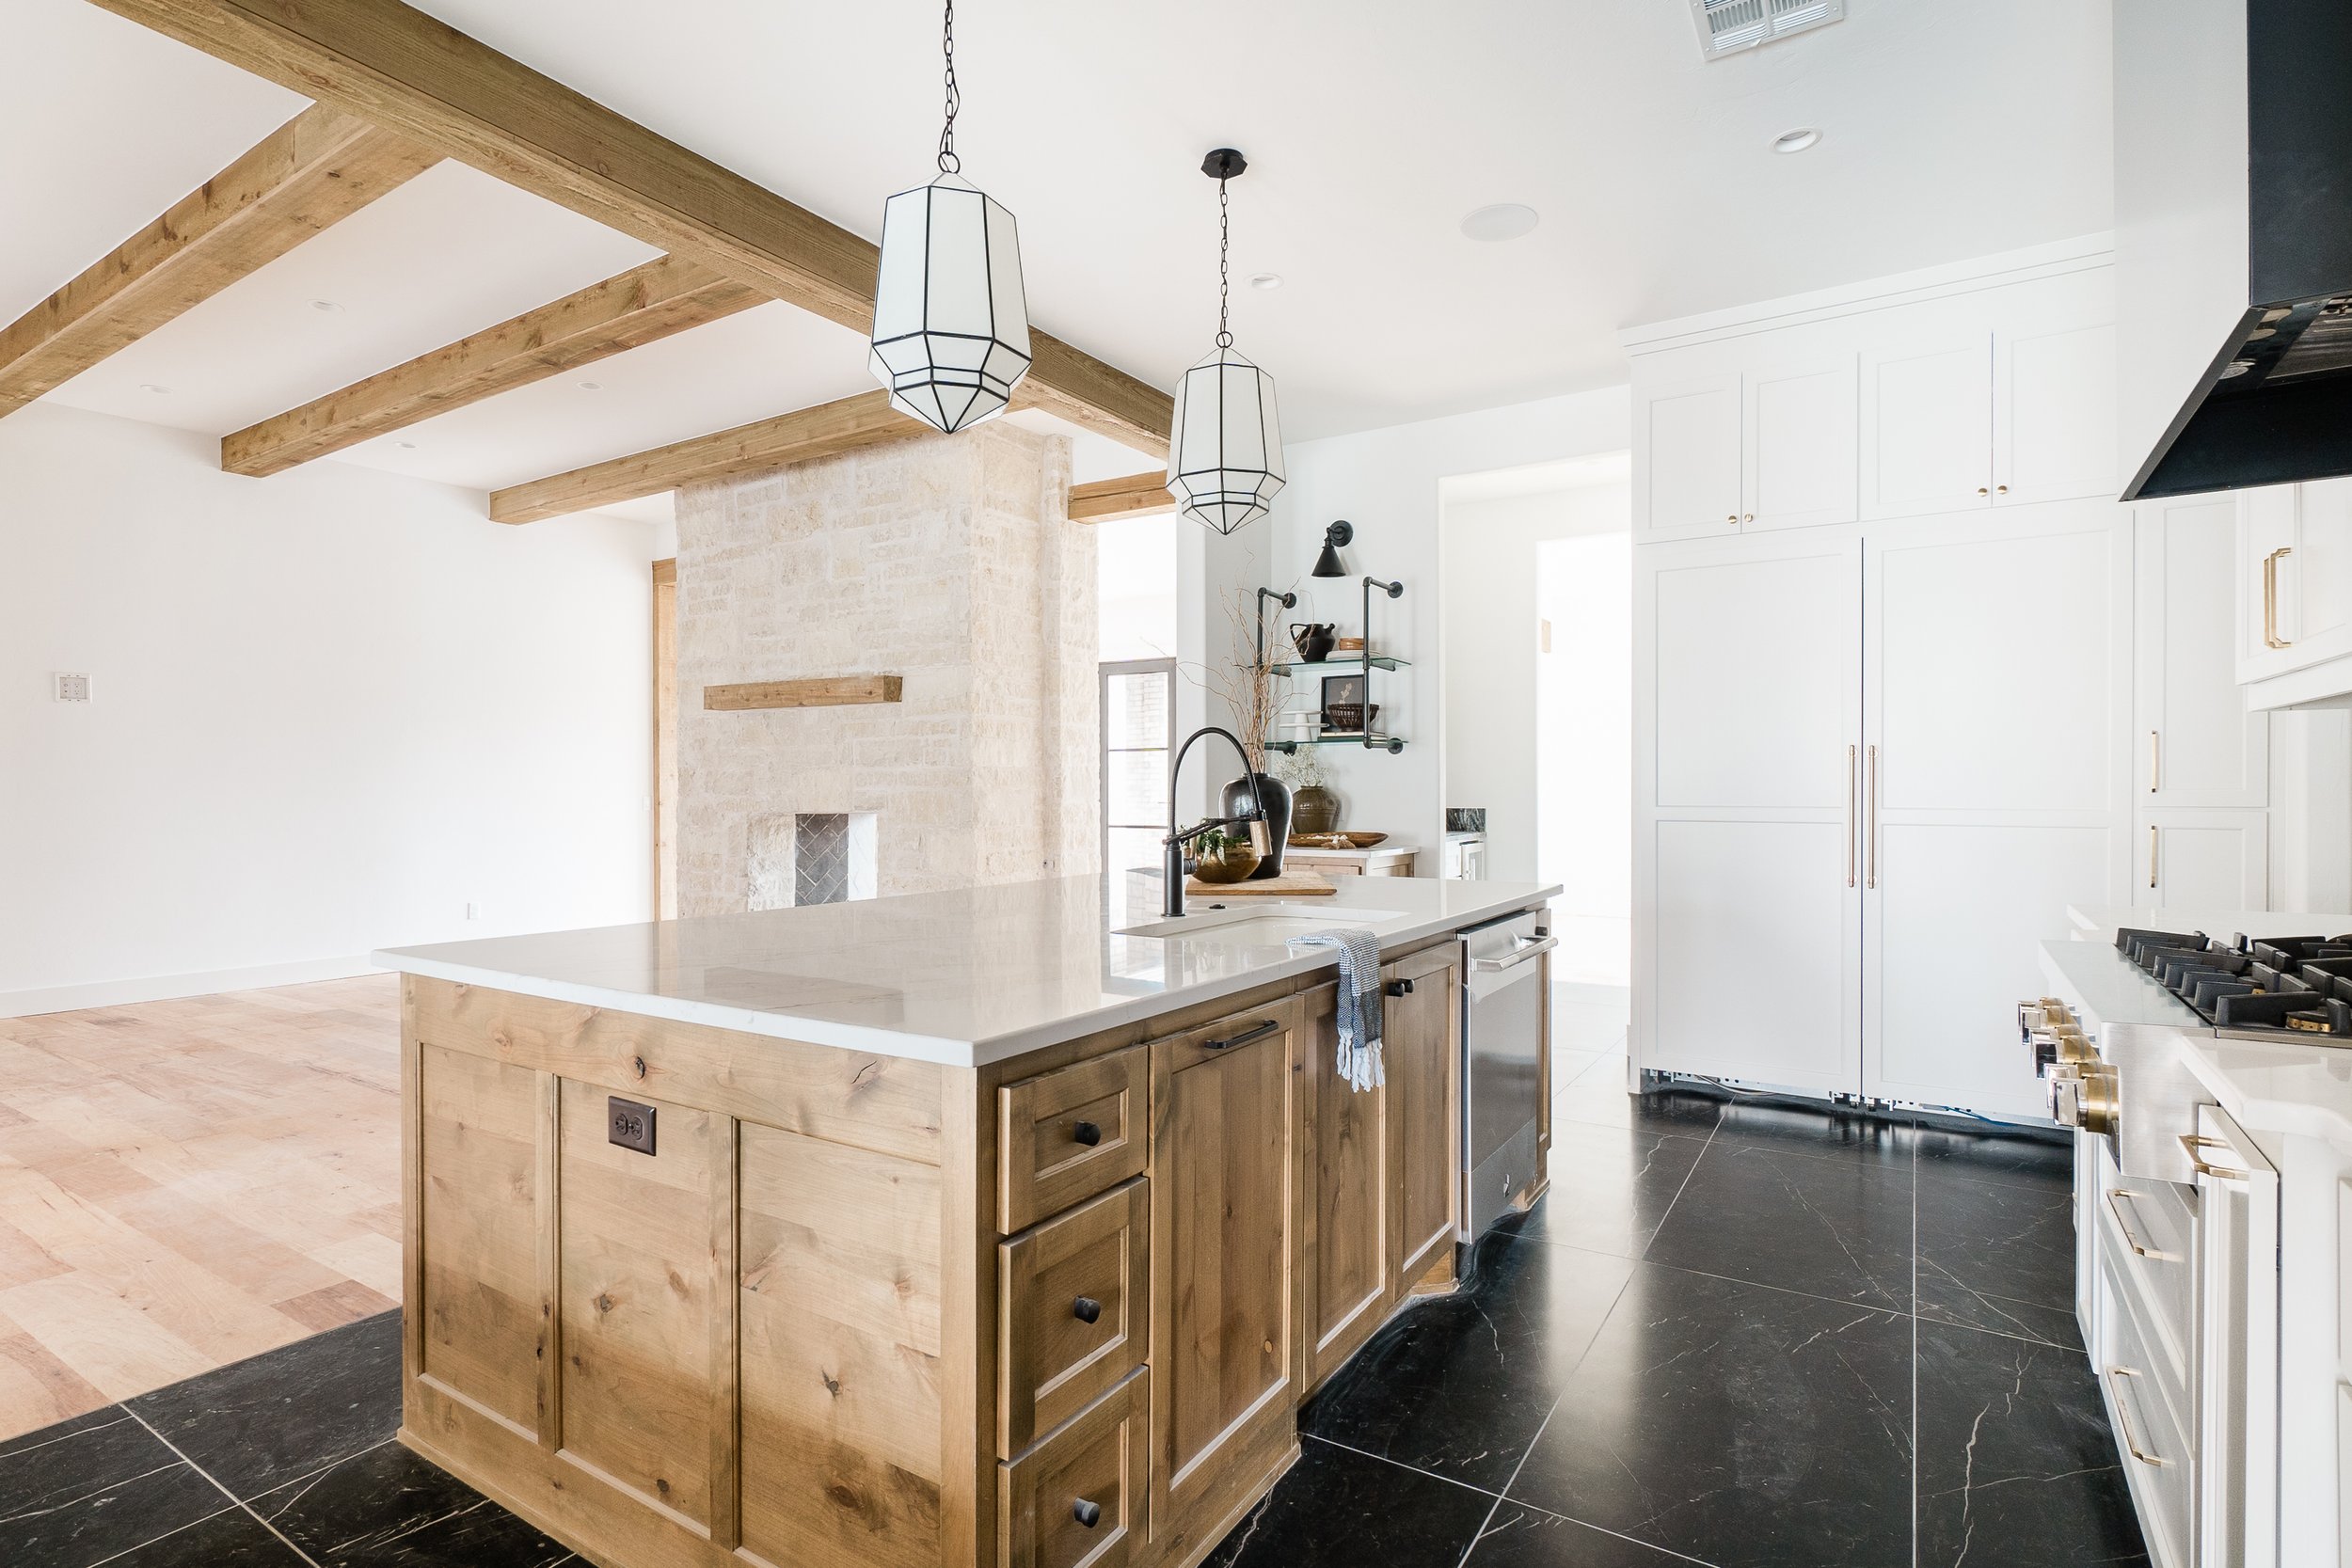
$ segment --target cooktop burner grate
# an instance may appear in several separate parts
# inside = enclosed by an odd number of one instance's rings
[[[2216,1027],[2237,1034],[2274,1035],[2282,1038],[2315,1036],[2352,1038],[2352,936],[2249,939],[2240,933],[2224,942],[2201,932],[2188,934],[2125,928],[2118,931],[2115,945],[2124,956]]]

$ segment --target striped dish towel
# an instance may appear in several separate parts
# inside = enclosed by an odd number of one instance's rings
[[[1340,975],[1337,1007],[1337,1071],[1356,1090],[1362,1093],[1386,1082],[1382,1060],[1383,1007],[1378,945],[1376,936],[1363,928],[1339,928],[1288,939],[1292,948],[1327,947],[1338,949]]]

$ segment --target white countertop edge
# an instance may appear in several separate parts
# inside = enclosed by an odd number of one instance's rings
[[[2341,1145],[2352,1143],[2352,1105],[2308,1098],[2288,1099],[2250,1092],[2235,1071],[2216,1057],[2218,1049],[2249,1043],[2190,1037],[2184,1055],[2190,1071],[2232,1117],[2252,1131],[2313,1137]],[[2282,1053],[2328,1051],[2339,1048],[2280,1046],[2264,1048]],[[2277,1069],[2254,1067],[2247,1070],[2267,1073]],[[2295,1066],[2292,1058],[2282,1060],[2279,1066]]]
[[[1132,998],[1121,1003],[984,1040],[956,1039],[565,981],[450,962],[407,950],[372,952],[370,961],[387,970],[565,1003],[955,1068],[977,1068],[1338,964],[1335,950],[1319,949],[1239,974]],[[1379,934],[1382,952],[1541,906],[1563,890],[1553,883],[1452,914],[1427,917]]]

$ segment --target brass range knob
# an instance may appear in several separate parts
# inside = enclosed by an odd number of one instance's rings
[[[2065,1126],[2105,1137],[2116,1136],[2121,1126],[2117,1073],[2113,1068],[2095,1061],[2088,1063],[2059,1063],[2044,1079],[2052,1117]]]

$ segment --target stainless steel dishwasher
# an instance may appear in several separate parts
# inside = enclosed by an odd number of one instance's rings
[[[1463,1079],[1461,1148],[1464,1182],[1460,1241],[1472,1242],[1513,1208],[1513,1198],[1537,1175],[1541,1063],[1549,999],[1539,957],[1556,947],[1545,911],[1530,911],[1463,930]]]

